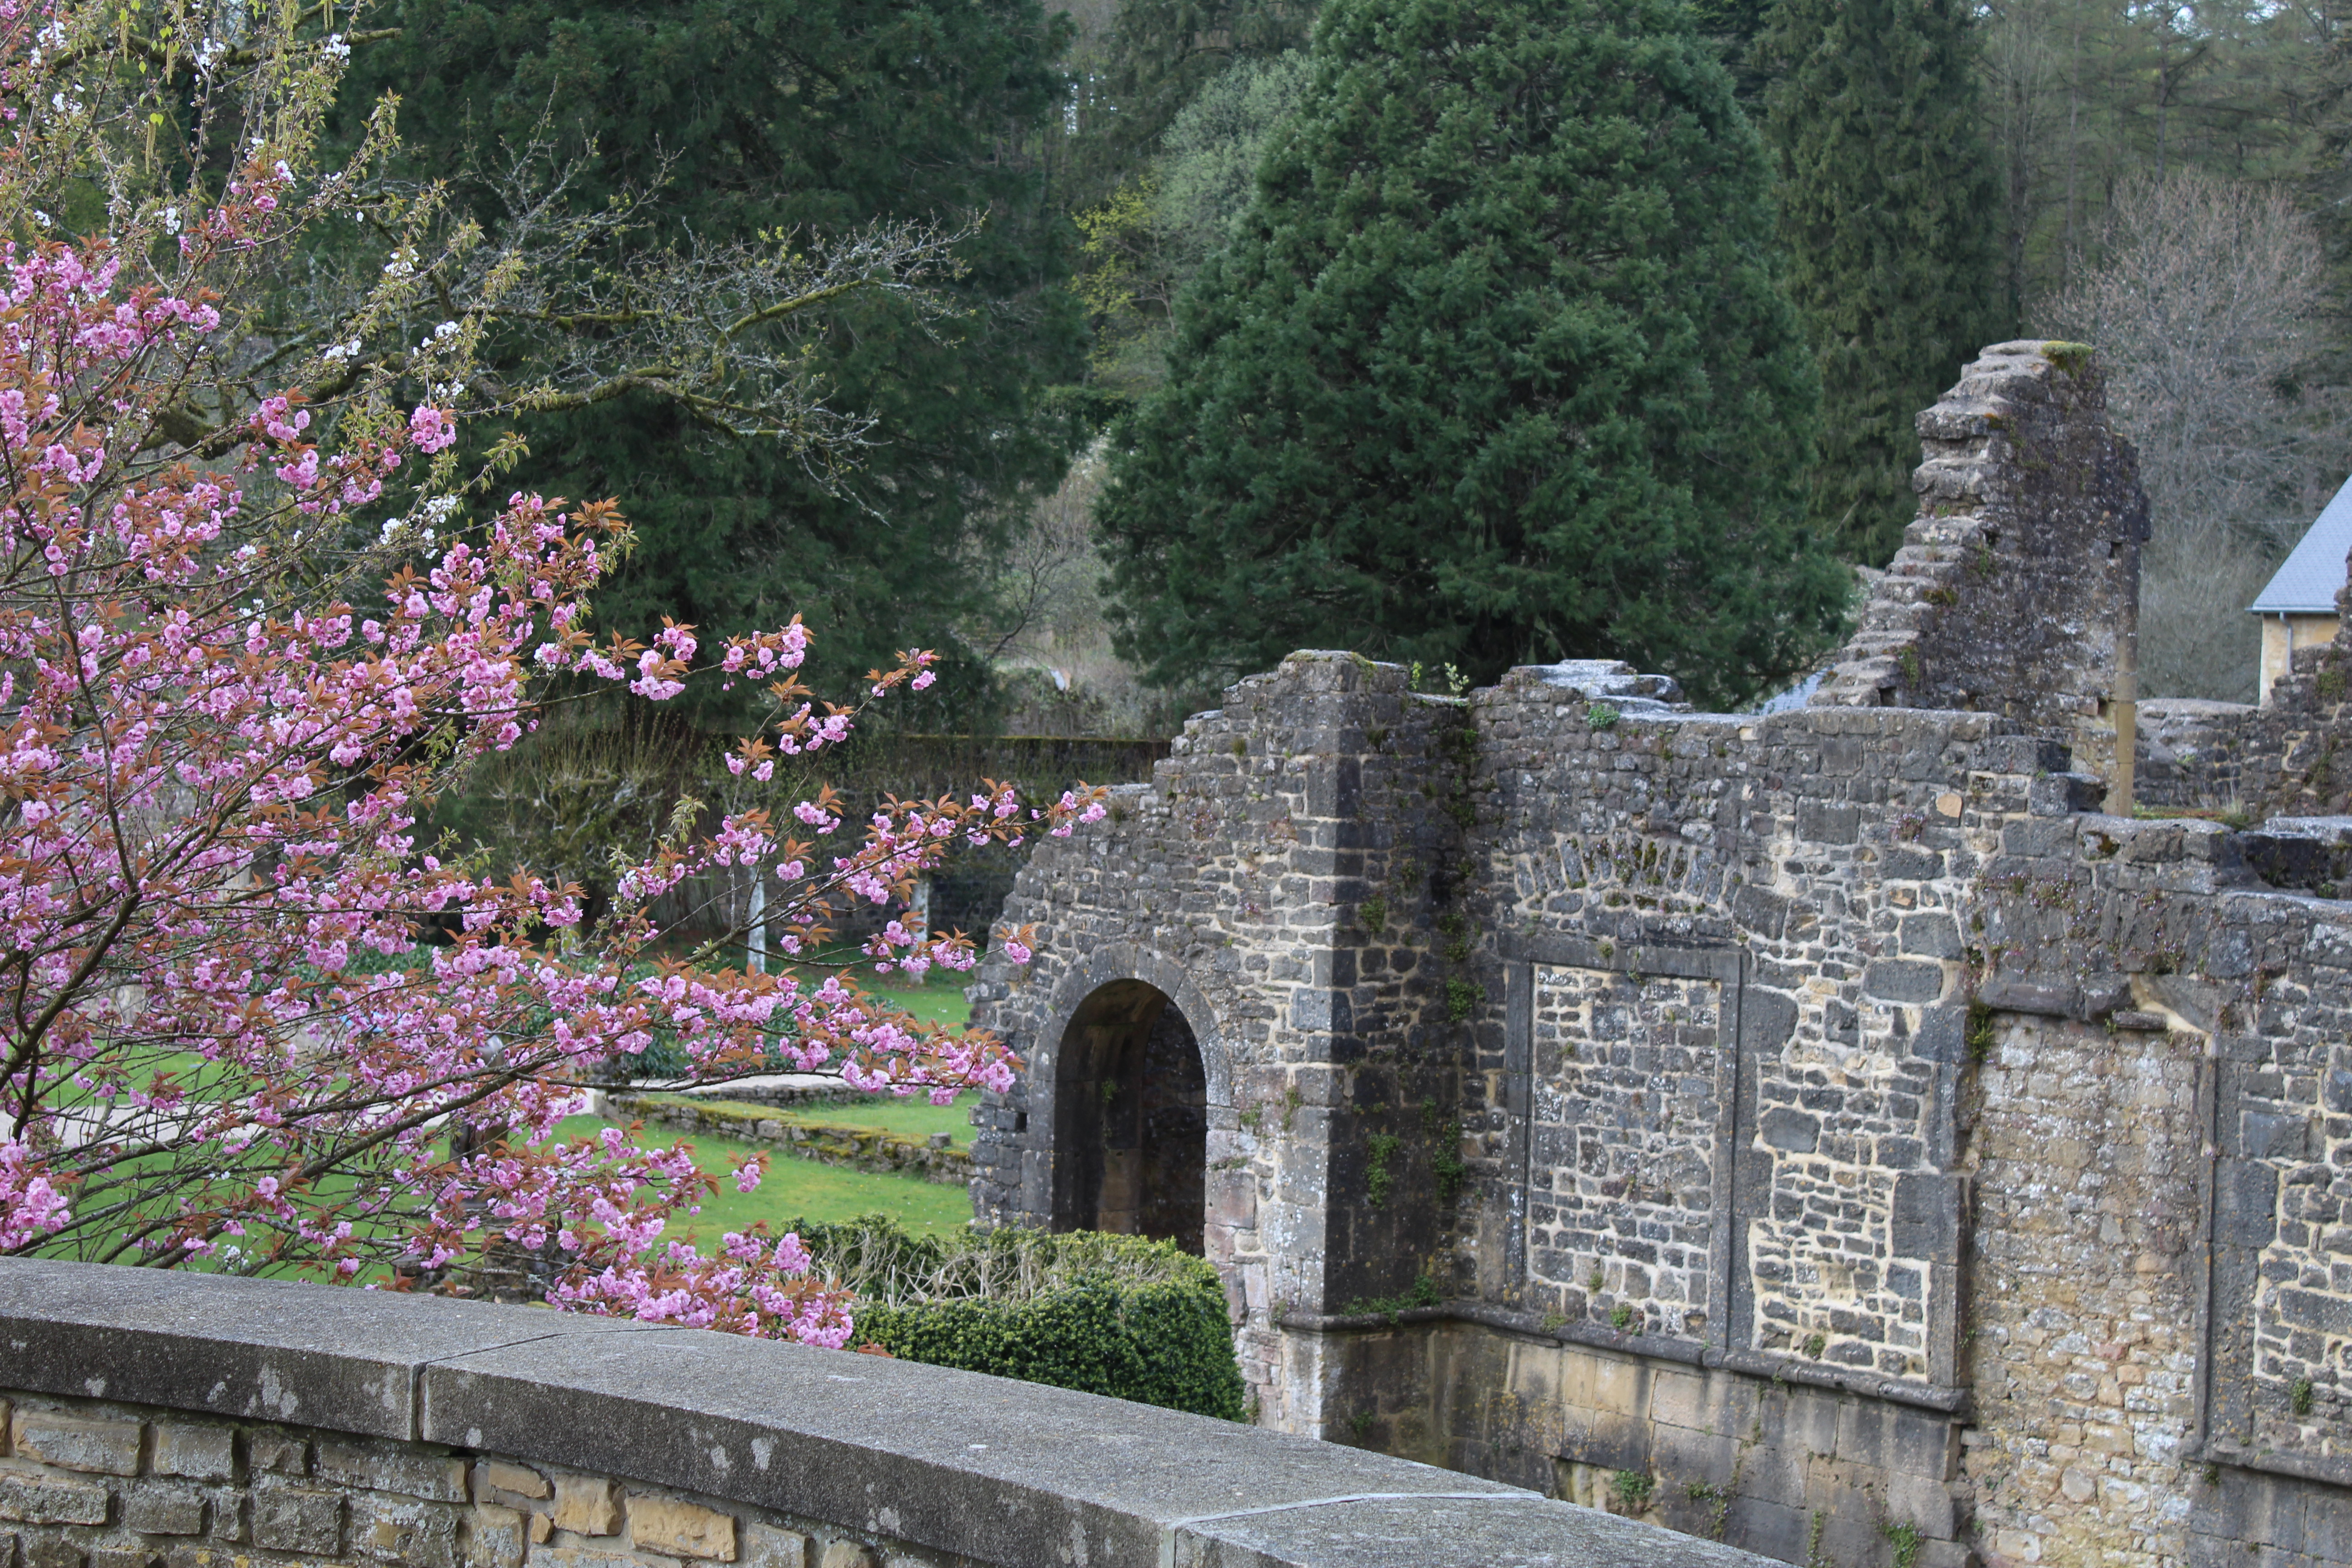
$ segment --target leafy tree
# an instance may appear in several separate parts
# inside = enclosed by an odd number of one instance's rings
[[[1916,506],[1908,478],[1919,460],[1915,416],[1936,400],[1980,346],[2011,335],[2017,308],[1999,296],[1999,209],[1990,154],[1982,132],[1967,10],[1954,0],[1781,0],[1764,47],[1779,74],[1769,92],[1767,132],[1782,165],[1778,196],[1790,290],[1817,353],[1823,390],[1823,444],[1813,503],[1816,526],[1856,558],[1880,563],[1894,552]]]
[[[1104,191],[1133,175],[1156,154],[1164,133],[1180,114],[1217,77],[1236,64],[1269,60],[1306,46],[1316,18],[1317,0],[1122,0],[1101,48],[1101,76],[1087,119],[1094,149],[1086,162],[1093,173],[1093,190]]]
[[[1612,654],[1676,674],[1708,699],[1743,695],[1793,667],[1837,617],[1843,574],[1799,524],[1817,398],[1810,356],[1771,273],[1766,161],[1723,70],[1681,6],[1660,0],[1341,0],[1319,23],[1307,98],[1266,154],[1254,209],[1180,301],[1170,381],[1117,430],[1113,487],[1101,510],[1129,648],[1163,681],[1266,666],[1298,646],[1346,647],[1487,676],[1529,659]]]
[[[1174,298],[1227,238],[1254,197],[1255,172],[1275,129],[1294,110],[1307,79],[1306,54],[1293,50],[1269,59],[1243,58],[1206,83],[1170,124],[1147,171],[1076,216],[1085,260],[1077,286],[1094,328],[1093,385],[1113,397],[1131,398],[1163,376]]]
[[[44,230],[73,188],[105,190],[112,233],[19,241],[0,353],[0,643],[11,650],[0,715],[9,810],[0,819],[0,873],[16,1001],[0,1021],[0,1252],[355,1280],[380,1268],[427,1284],[492,1268],[568,1306],[840,1344],[851,1330],[842,1293],[814,1279],[793,1237],[731,1237],[717,1258],[659,1242],[662,1222],[716,1184],[685,1150],[560,1134],[583,1080],[657,1045],[693,1079],[843,1061],[845,1081],[869,1089],[1011,1084],[1010,1058],[994,1040],[923,1025],[856,988],[723,966],[719,946],[655,965],[653,901],[713,874],[759,876],[784,951],[803,959],[832,913],[856,902],[898,909],[950,842],[1067,831],[1103,814],[1099,800],[1023,810],[1010,792],[902,804],[841,836],[834,802],[772,784],[779,761],[837,746],[871,698],[927,686],[929,656],[908,653],[845,709],[814,713],[795,679],[810,638],[796,624],[710,644],[667,626],[649,648],[587,632],[583,609],[623,533],[613,507],[517,497],[494,515],[469,516],[449,396],[469,372],[463,349],[421,347],[443,388],[417,400],[383,359],[318,410],[272,388],[276,370],[323,374],[323,354],[230,352],[319,225],[359,222],[387,197],[359,168],[321,163],[316,132],[340,57],[322,12],[259,13],[231,51],[188,8],[0,7],[0,114],[20,132],[0,171],[0,211]],[[419,814],[538,721],[541,680],[567,670],[634,703],[666,703],[705,679],[758,687],[767,709],[730,757],[731,775],[770,795],[697,831],[685,820],[623,865],[608,914],[590,921],[576,889],[479,857],[424,853]],[[398,320],[433,285],[397,232],[378,240],[362,320]],[[902,974],[971,964],[970,946],[890,922],[863,951]],[[183,159],[157,155],[177,48],[203,48],[202,114],[173,131]],[[170,433],[207,410],[238,435],[211,461]],[[297,343],[348,342],[342,322],[293,320]],[[420,492],[449,539],[425,541],[404,502]],[[325,544],[352,518],[375,543],[353,553]],[[421,952],[412,944],[430,920],[445,939]]]
[[[642,242],[804,244],[808,237],[849,235],[877,219],[981,223],[955,252],[966,271],[942,289],[961,310],[949,321],[926,321],[904,298],[876,290],[835,303],[816,356],[832,398],[888,431],[852,480],[827,483],[782,441],[724,437],[676,402],[631,392],[533,426],[520,480],[561,494],[628,494],[638,549],[596,602],[604,623],[646,637],[667,616],[724,633],[800,609],[833,647],[825,673],[839,678],[887,661],[890,650],[919,640],[950,648],[988,574],[970,568],[994,549],[1019,497],[1056,482],[1082,432],[1045,394],[1077,375],[1084,324],[1067,289],[1067,226],[1046,210],[1033,144],[1066,87],[1055,60],[1066,35],[1033,0],[409,0],[398,9],[399,38],[362,50],[347,103],[397,90],[418,174],[451,174],[492,234],[514,214],[484,170],[536,146],[567,177],[561,199],[577,211],[638,196]],[[951,655],[940,692],[961,703],[986,685],[986,670]]]

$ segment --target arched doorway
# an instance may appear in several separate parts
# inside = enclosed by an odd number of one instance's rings
[[[1202,1054],[1190,1022],[1164,993],[1140,980],[1122,980],[1097,988],[1076,1009],[1056,1054],[1055,1219],[1060,1228],[1099,1230],[1172,1240],[1196,1256],[1203,1251],[1207,1090]]]

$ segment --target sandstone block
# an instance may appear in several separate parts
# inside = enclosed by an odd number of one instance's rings
[[[250,1467],[256,1472],[299,1476],[308,1474],[309,1455],[307,1440],[281,1432],[257,1431],[247,1436],[247,1451]]]
[[[102,1525],[107,1520],[111,1495],[103,1484],[21,1474],[0,1474],[0,1519],[35,1525]]]
[[[246,1511],[247,1500],[242,1489],[231,1488],[213,1488],[208,1498],[211,1538],[223,1542],[242,1543],[247,1540]]]
[[[820,1562],[820,1568],[881,1568],[880,1554],[863,1543],[851,1541],[836,1540],[825,1544]]]
[[[749,1521],[740,1528],[739,1562],[746,1568],[810,1568],[810,1540],[804,1534]]]
[[[254,1543],[264,1549],[332,1557],[341,1550],[342,1495],[266,1482],[257,1484],[252,1494],[252,1534]]]
[[[203,1533],[206,1506],[202,1493],[193,1488],[148,1482],[130,1488],[124,1499],[124,1523],[128,1529],[144,1534],[191,1535]]]
[[[625,1551],[594,1547],[545,1547],[534,1549],[529,1556],[532,1568],[655,1568],[655,1561]]]
[[[1702,1376],[1684,1373],[1661,1371],[1653,1376],[1651,1416],[1662,1424],[1696,1430],[1708,1426],[1706,1405],[1707,1380]]]
[[[495,1504],[478,1504],[467,1522],[466,1560],[469,1568],[519,1568],[525,1550],[524,1516],[516,1510]]]
[[[453,1457],[417,1453],[372,1445],[322,1441],[317,1446],[316,1468],[319,1477],[361,1489],[394,1492],[441,1503],[467,1501],[465,1462]]]
[[[409,1568],[457,1568],[457,1530],[458,1515],[455,1510],[428,1502],[401,1498],[355,1499],[354,1544],[359,1552],[384,1562],[402,1564]]]
[[[156,1474],[207,1480],[230,1480],[235,1475],[234,1428],[171,1421],[155,1423],[152,1468]]]
[[[492,1458],[483,1465],[483,1479],[492,1488],[529,1499],[546,1500],[553,1495],[551,1486],[544,1475],[526,1466]]]
[[[734,1517],[695,1504],[653,1495],[631,1493],[625,1502],[631,1543],[638,1548],[679,1555],[734,1562],[737,1556],[737,1530]]]
[[[622,1520],[620,1489],[614,1480],[595,1477],[559,1476],[554,1481],[553,1527],[591,1537],[617,1534]]]
[[[142,1432],[139,1422],[69,1415],[55,1412],[18,1408],[15,1413],[12,1426],[12,1448],[18,1457],[31,1458],[59,1468],[120,1476],[138,1473]]]

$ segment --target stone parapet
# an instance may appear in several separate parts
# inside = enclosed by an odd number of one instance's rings
[[[423,1568],[950,1568],[1083,1563],[1094,1568],[1482,1568],[1504,1563],[1731,1568],[1759,1562],[1748,1554],[1415,1463],[1102,1397],[880,1358],[525,1308],[85,1264],[0,1260],[0,1565],[47,1568],[177,1568],[386,1563]]]

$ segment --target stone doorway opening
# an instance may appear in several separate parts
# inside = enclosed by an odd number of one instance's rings
[[[1055,1221],[1058,1229],[1093,1229],[1171,1240],[1197,1256],[1203,1251],[1207,1085],[1202,1056],[1192,1025],[1166,994],[1141,981],[1124,979],[1090,993],[1072,1016],[1056,1056]]]

